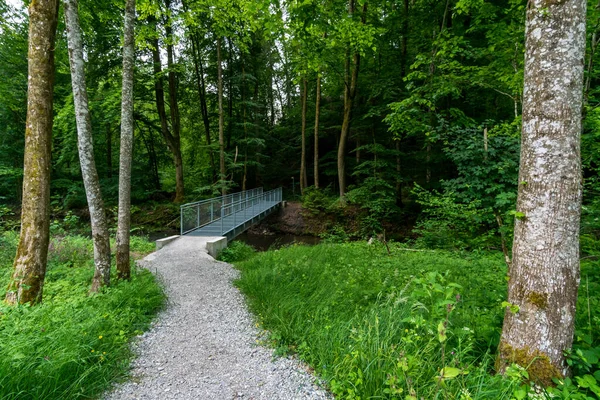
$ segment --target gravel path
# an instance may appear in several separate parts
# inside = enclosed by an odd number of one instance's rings
[[[146,332],[134,346],[138,356],[133,362],[132,379],[105,396],[105,400],[122,399],[197,399],[217,400],[240,399],[290,400],[331,398],[324,390],[315,385],[315,380],[298,361],[286,358],[273,359],[271,350],[256,344],[259,333],[240,293],[232,284],[238,273],[228,264],[216,261],[206,253],[204,242],[206,238],[183,237],[147,257],[140,264],[159,275],[164,283],[169,300],[166,308],[158,317],[150,331]]]

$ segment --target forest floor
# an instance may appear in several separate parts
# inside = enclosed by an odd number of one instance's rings
[[[206,253],[203,238],[182,237],[159,251],[148,256],[141,262],[142,266],[157,274],[164,284],[168,300],[167,307],[159,316],[150,330],[141,336],[134,346],[137,357],[132,363],[131,380],[106,395],[104,399],[180,399],[187,398],[210,399],[327,399],[329,395],[315,384],[316,380],[308,371],[307,367],[292,358],[273,358],[273,350],[261,345],[266,341],[265,335],[257,329],[254,319],[248,311],[242,294],[231,283],[240,275],[231,265],[215,260]]]

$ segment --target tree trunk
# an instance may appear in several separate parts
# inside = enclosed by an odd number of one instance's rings
[[[111,127],[109,123],[107,123],[106,128],[106,140],[107,154],[106,158],[107,166],[107,176],[109,179],[113,177],[113,173],[112,168],[113,170],[112,161],[112,131]]]
[[[174,40],[172,31],[171,18],[169,13],[169,19],[165,26],[165,30],[167,42],[167,59],[168,75],[169,97],[169,102],[172,133],[172,141],[171,145],[176,171],[176,194],[174,202],[179,203],[184,202],[184,183],[183,162],[181,150],[181,138],[180,140],[181,129],[180,116],[178,104],[177,85],[177,78],[174,66],[174,48],[173,44]],[[165,6],[170,14],[171,9],[171,0],[165,0]]]
[[[319,189],[319,124],[320,112],[321,90],[321,80],[320,73],[317,73],[316,92],[316,103],[315,116],[314,139],[314,184],[315,188]]]
[[[181,154],[179,141],[179,137],[175,137],[171,132],[168,125],[168,121],[166,113],[164,97],[164,92],[158,35],[158,31],[156,31],[156,36],[150,39],[153,57],[153,69],[155,77],[155,94],[157,111],[161,125],[161,133],[168,147],[172,154],[176,172],[176,193],[175,202],[183,201],[183,171]],[[156,24],[155,18],[149,18],[150,22]]]
[[[406,71],[408,47],[409,21],[409,0],[403,0],[403,5],[404,13],[402,23],[401,57],[401,61],[400,72],[402,78],[406,77]]]
[[[213,152],[211,145],[210,122],[208,112],[206,97],[206,86],[204,76],[204,69],[200,56],[197,36],[194,32],[192,35],[192,44],[194,64],[197,83],[202,116],[204,125],[209,157],[213,178],[214,180],[217,175]]]
[[[396,160],[396,183],[395,187],[396,199],[396,204],[399,208],[404,206],[402,199],[402,182],[401,171],[402,173],[401,164],[401,151],[400,140],[399,138],[395,140]]]
[[[227,38],[228,48],[229,47],[227,65],[228,63],[228,79],[227,86],[228,94],[228,115],[227,140],[227,147],[228,151],[231,147],[231,143],[233,126],[233,60],[232,62],[233,54],[233,47],[230,38]]]
[[[98,292],[102,286],[109,286],[111,261],[109,232],[94,157],[92,130],[85,79],[82,36],[79,21],[77,0],[64,0],[64,12],[67,31],[67,37],[72,85],[75,109],[76,122],[78,135],[78,146],[81,169],[90,214],[94,251],[95,271],[90,292]]]
[[[306,151],[306,122],[307,100],[307,81],[305,77],[302,80],[302,87],[301,96],[302,100],[301,123],[301,155],[300,178],[300,187],[302,196],[307,185]]]
[[[133,148],[134,122],[133,116],[134,54],[135,47],[134,40],[135,12],[135,0],[126,0],[126,6],[124,18],[123,72],[122,83],[121,116],[121,137],[119,179],[118,220],[116,239],[116,259],[118,279],[130,280],[130,223],[131,169]]]
[[[247,174],[248,150],[247,120],[247,108],[245,92],[245,88],[246,84],[245,79],[245,68],[243,56],[242,57],[242,75],[241,96],[243,115],[242,119],[244,135],[244,161],[242,181],[242,191],[246,191]]]
[[[360,52],[355,52],[353,58],[353,67],[351,73],[350,59],[348,53],[346,59],[346,66],[344,98],[344,104],[343,121],[339,141],[337,158],[338,176],[340,199],[343,200],[345,196],[346,186],[345,167],[346,145],[350,130],[350,124],[352,113],[353,104],[357,90],[357,84],[360,65]],[[355,6],[354,0],[350,0],[349,5],[349,13],[351,16],[354,12]],[[367,8],[367,1],[363,6],[362,23],[365,23]]]
[[[10,304],[39,303],[42,299],[44,279],[46,270],[49,236],[50,181],[53,112],[54,61],[55,39],[59,4],[58,0],[37,0],[29,5],[28,83],[27,114],[26,125],[23,182],[23,194],[21,218],[21,232],[11,278],[6,294],[6,302]]]
[[[513,307],[512,311],[507,307],[499,349],[498,367],[500,371],[514,362],[528,369],[530,379],[545,384],[551,384],[551,377],[566,376],[568,369],[563,352],[572,345],[579,278],[579,230],[582,189],[580,147],[584,54],[585,50],[586,2],[582,0],[549,1],[543,0],[531,0],[527,11],[525,71],[524,81],[522,139],[517,207],[518,217],[515,223],[512,266],[509,272],[508,301]]]
[[[220,182],[222,195],[226,195],[227,191],[225,183],[226,177],[224,146],[224,126],[223,103],[223,93],[222,70],[221,47],[221,37],[217,37],[217,76],[218,102],[219,124],[219,144],[220,166]]]

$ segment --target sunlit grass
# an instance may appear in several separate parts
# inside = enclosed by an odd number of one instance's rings
[[[519,375],[507,378],[496,375],[493,370],[494,358],[500,335],[503,313],[502,303],[506,295],[506,267],[500,254],[432,251],[416,251],[392,244],[390,256],[382,244],[349,243],[345,244],[324,244],[312,247],[296,246],[254,255],[246,261],[235,263],[243,273],[237,284],[246,295],[250,306],[265,329],[269,330],[276,354],[295,352],[312,366],[340,399],[413,399],[474,399],[510,399],[521,384]]]

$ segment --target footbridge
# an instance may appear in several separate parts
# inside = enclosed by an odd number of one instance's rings
[[[264,193],[263,188],[258,188],[182,205],[180,217],[181,235],[192,236],[217,237],[226,237],[230,241],[256,223],[263,219],[280,206],[282,199],[282,187]]]

